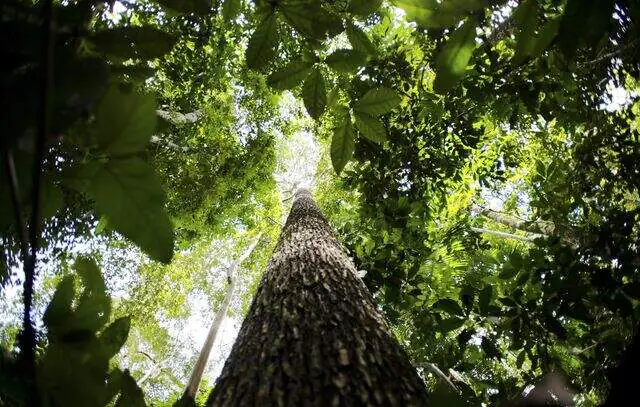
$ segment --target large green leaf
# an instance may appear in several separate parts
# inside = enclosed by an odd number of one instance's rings
[[[458,83],[465,75],[467,66],[476,46],[475,38],[476,34],[475,22],[469,18],[462,26],[455,30],[445,45],[436,58],[435,63],[436,76],[433,87],[435,92],[440,93],[445,93]]]
[[[448,298],[444,298],[437,301],[433,306],[434,308],[439,309],[449,314],[463,316],[464,314],[462,307],[458,303],[458,302],[452,299]]]
[[[479,292],[478,299],[478,304],[479,312],[483,315],[488,315],[489,305],[491,301],[493,293],[493,288],[491,285],[487,285]]]
[[[179,12],[186,13],[195,13],[201,15],[206,15],[209,11],[211,6],[209,0],[154,0],[158,3],[168,8]]]
[[[118,58],[125,59],[134,58],[151,59],[161,57],[170,51],[179,38],[153,27],[149,26],[138,27],[134,26],[126,26],[107,29],[98,31],[89,36],[89,41],[95,45],[97,51]]]
[[[387,140],[386,131],[382,122],[378,119],[368,114],[361,112],[355,111],[355,123],[358,130],[362,135],[368,139],[377,143],[381,143]]]
[[[222,13],[224,20],[228,22],[234,20],[238,15],[241,9],[242,5],[242,0],[224,0],[222,8]]]
[[[125,343],[129,333],[131,321],[129,317],[121,317],[116,320],[107,327],[101,334],[98,339],[100,340],[105,357],[109,359],[116,355]]]
[[[164,192],[151,167],[140,158],[133,157],[124,159],[111,160],[96,173],[87,192],[90,197],[94,199],[97,211],[105,215],[108,219],[110,226],[130,239],[144,250],[151,258],[166,263],[170,262],[173,252],[173,232],[171,223],[163,207],[164,199]]]
[[[133,377],[125,370],[120,379],[121,387],[121,391],[120,395],[116,401],[115,407],[145,407],[144,395],[142,391],[138,386]]]
[[[535,58],[542,54],[552,43],[556,37],[560,26],[561,21],[561,17],[556,17],[549,20],[540,28],[538,37],[536,38],[530,57]]]
[[[74,268],[78,274],[82,279],[84,288],[75,308],[73,324],[68,328],[78,331],[88,331],[94,333],[101,329],[108,320],[111,313],[111,300],[107,292],[105,283],[101,271],[93,259],[81,257],[75,261]]]
[[[519,31],[516,39],[516,43],[514,59],[514,64],[520,64],[530,55],[531,55],[536,43],[535,33],[537,28],[538,16],[538,9],[537,0],[524,0],[518,7],[515,12],[514,18],[517,22],[519,27]]]
[[[267,79],[268,84],[274,88],[279,90],[292,89],[301,83],[307,76],[313,64],[311,62],[293,61],[283,68],[271,74]]]
[[[376,53],[375,47],[368,37],[366,33],[359,28],[352,24],[347,26],[346,31],[347,36],[354,50],[362,52],[368,54],[372,55]]]
[[[354,110],[368,114],[373,116],[377,116],[388,113],[400,103],[401,99],[397,92],[391,89],[382,87],[369,90],[354,106]]]
[[[324,77],[319,69],[315,67],[306,79],[304,83],[302,93],[305,106],[307,111],[312,118],[317,119],[322,115],[326,107],[327,101],[327,97]]]
[[[253,69],[258,69],[264,67],[274,58],[279,42],[277,14],[271,13],[260,23],[250,38],[245,54],[247,65]]]
[[[363,17],[367,17],[371,14],[379,9],[382,3],[382,0],[350,0],[347,9],[347,11],[358,16]]]
[[[393,4],[403,9],[408,20],[414,21],[419,25],[428,28],[439,28],[454,26],[471,12],[487,6],[487,0],[444,0],[440,1],[434,0],[392,0]]]
[[[367,58],[366,54],[356,50],[346,49],[338,49],[331,54],[325,59],[325,63],[334,70],[344,73],[351,73],[355,72],[366,63]]]
[[[285,0],[280,3],[278,8],[288,23],[298,32],[304,36],[311,39],[319,39],[323,37],[328,33],[332,34],[336,34],[342,30],[341,21],[326,10],[322,9],[320,2],[304,0]]]
[[[72,303],[75,295],[74,284],[74,278],[71,274],[63,278],[58,284],[51,300],[47,307],[43,316],[43,321],[48,333],[50,339],[63,333],[64,327],[72,316]]]
[[[351,120],[351,116],[347,113],[335,129],[332,139],[330,152],[333,167],[337,174],[340,174],[353,155],[355,145]]]
[[[156,126],[156,103],[152,96],[131,92],[125,92],[118,85],[114,84],[109,89],[97,108],[94,127],[96,139],[101,150],[113,156],[137,153],[143,150],[148,143]]]

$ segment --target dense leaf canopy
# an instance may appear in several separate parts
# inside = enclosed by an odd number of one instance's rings
[[[295,188],[309,185],[393,327],[437,402],[490,406],[536,395],[589,407],[604,402],[615,384],[610,378],[638,328],[640,288],[640,3],[630,0],[276,0],[38,1],[8,0],[1,5],[3,127],[0,228],[2,293],[22,292],[25,320],[0,320],[0,339],[6,351],[1,365],[0,404],[26,405],[37,387],[42,402],[65,406],[71,396],[87,405],[169,403],[179,397],[195,358],[184,350],[195,345],[176,339],[190,315],[202,311],[207,319],[223,297],[224,270],[253,236],[265,236],[242,271],[242,294],[234,308],[241,317],[267,260]],[[38,324],[31,328],[30,309]]]

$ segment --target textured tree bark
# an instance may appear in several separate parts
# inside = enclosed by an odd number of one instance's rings
[[[355,266],[342,250],[329,225],[307,191],[299,191],[279,240],[230,355],[207,402],[207,406],[349,406],[353,405],[376,406],[427,406],[426,388],[398,342],[390,333],[387,325],[363,282],[357,276]]]

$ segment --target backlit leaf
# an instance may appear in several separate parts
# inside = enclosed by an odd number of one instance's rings
[[[293,61],[283,68],[271,74],[267,79],[268,84],[274,88],[279,90],[292,89],[303,81],[307,76],[313,64],[309,62]]]
[[[163,207],[164,199],[164,192],[151,167],[140,158],[133,157],[124,159],[112,160],[99,170],[92,181],[87,193],[94,199],[97,211],[107,217],[111,227],[133,241],[154,259],[166,263],[170,262],[173,252],[173,232],[171,223]]]
[[[267,65],[274,57],[279,43],[278,24],[276,13],[271,13],[260,23],[250,38],[245,54],[246,61],[249,68],[258,69]]]
[[[375,47],[365,32],[364,32],[359,28],[354,25],[349,25],[346,29],[346,33],[349,40],[354,50],[362,52],[371,55],[376,53]]]
[[[331,144],[331,158],[333,167],[337,174],[341,172],[350,159],[352,158],[355,145],[351,120],[350,115],[346,114],[334,131]]]
[[[326,107],[327,101],[327,96],[326,92],[325,81],[321,71],[316,67],[307,77],[304,83],[302,93],[305,106],[307,111],[312,118],[317,119],[322,115]]]
[[[368,139],[377,143],[381,143],[387,140],[386,131],[382,122],[378,119],[368,114],[356,111],[355,114],[355,123],[356,127],[361,134]]]
[[[436,58],[435,63],[436,77],[433,85],[434,91],[441,94],[445,93],[455,86],[465,75],[468,63],[472,56],[476,46],[475,38],[476,34],[475,27],[475,21],[468,19],[463,25],[455,30],[445,45]]]
[[[397,92],[388,88],[377,88],[369,90],[362,98],[360,98],[354,107],[354,110],[368,114],[373,116],[377,116],[385,114],[389,112],[399,105],[401,99]]]
[[[363,66],[366,62],[367,58],[365,54],[359,51],[347,49],[338,49],[331,54],[325,59],[325,63],[330,67],[335,70],[342,73],[352,73],[357,71],[359,67]]]

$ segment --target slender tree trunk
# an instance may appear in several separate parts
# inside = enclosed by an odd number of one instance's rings
[[[262,236],[262,231],[252,241],[248,248],[244,251],[242,255],[231,264],[227,270],[228,286],[226,294],[220,307],[215,316],[212,324],[189,381],[184,396],[195,399],[196,394],[213,345],[220,329],[221,324],[228,311],[235,289],[237,281],[236,274],[237,269],[253,252],[257,246]]]
[[[427,406],[426,388],[400,345],[391,333],[365,285],[356,275],[357,271],[350,259],[343,252],[330,227],[306,190],[298,192],[282,234],[225,366],[207,402],[208,406],[342,406],[353,405],[376,406]]]

